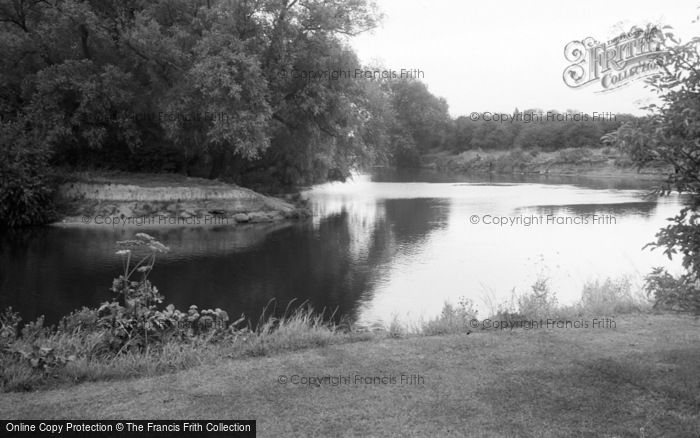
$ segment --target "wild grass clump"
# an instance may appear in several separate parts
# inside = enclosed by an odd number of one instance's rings
[[[469,332],[472,326],[470,322],[478,320],[478,313],[472,300],[461,296],[456,306],[449,303],[445,303],[439,316],[424,323],[422,327],[421,333],[428,336],[435,335],[462,333]]]
[[[616,279],[607,278],[602,282],[597,280],[593,282],[587,282],[584,286],[580,303],[583,314],[601,316],[621,314],[634,313],[648,310],[652,307],[650,301],[644,297],[642,293],[633,293],[632,288],[632,284],[628,278],[624,277]]]
[[[313,347],[324,346],[334,341],[339,331],[339,326],[333,322],[334,313],[326,317],[325,310],[321,312],[315,312],[313,308],[305,303],[299,306],[289,315],[288,312],[294,300],[291,301],[281,318],[265,317],[266,307],[263,311],[258,326],[246,336],[246,331],[242,332],[247,343],[242,350],[242,354],[255,355],[265,355],[272,351],[291,350]]]
[[[624,314],[645,312],[651,310],[651,301],[640,291],[635,293],[632,284],[628,278],[598,280],[585,283],[580,300],[572,305],[561,305],[558,301],[556,292],[551,288],[548,278],[538,277],[527,292],[519,294],[513,290],[509,301],[495,304],[489,295],[484,298],[490,306],[489,324],[485,326],[472,299],[461,297],[456,305],[448,302],[444,304],[440,315],[423,323],[413,329],[394,318],[386,328],[386,334],[390,337],[401,337],[411,334],[430,336],[450,334],[468,333],[479,328],[493,327],[494,322],[518,328],[525,321],[555,320],[563,321],[585,317],[606,317]]]
[[[558,303],[556,293],[551,288],[546,278],[538,278],[528,292],[515,297],[509,305],[501,305],[493,318],[501,320],[534,320],[547,319],[564,320],[583,317],[600,317],[649,311],[652,307],[651,302],[641,291],[634,292],[632,284],[627,276],[615,279],[609,278],[602,281],[598,280],[586,282],[583,287],[580,300],[571,305],[562,305]]]
[[[559,304],[555,292],[552,291],[546,278],[538,278],[532,286],[529,292],[521,295],[517,298],[518,308],[518,314],[524,317],[523,319],[547,319],[552,318],[556,315]]]
[[[484,298],[490,308],[489,327],[496,321],[500,324],[516,327],[525,321],[558,320],[562,321],[584,317],[603,317],[650,311],[652,302],[640,291],[635,292],[629,279],[625,277],[614,279],[609,278],[603,281],[590,281],[585,284],[579,301],[571,305],[561,305],[558,301],[556,292],[552,289],[547,278],[538,277],[527,292],[518,294],[513,289],[510,300],[494,305],[494,300],[488,295]],[[458,307],[446,302],[440,315],[424,324],[419,333],[425,335],[435,335],[468,332],[483,325],[472,301],[461,297]]]
[[[174,336],[147,349],[120,349],[117,353],[103,350],[104,333],[68,332],[46,329],[39,338],[18,336],[0,357],[0,391],[20,391],[52,386],[57,384],[151,376],[186,369],[207,363],[215,363],[221,359],[271,355],[278,352],[323,346],[333,343],[353,342],[372,338],[374,334],[340,330],[339,325],[329,321],[323,312],[316,312],[309,306],[303,306],[283,318],[268,317],[254,328],[248,326],[225,329],[215,329],[182,339]]]

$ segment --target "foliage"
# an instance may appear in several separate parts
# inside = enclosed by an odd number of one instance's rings
[[[0,69],[0,120],[28,120],[21,128],[53,152],[53,163],[70,166],[180,171],[197,176],[255,181],[259,173],[285,185],[325,179],[332,168],[346,176],[352,167],[383,156],[385,96],[363,77],[307,79],[299,73],[354,71],[361,66],[343,39],[373,28],[381,17],[370,0],[273,0],[243,1],[225,0],[91,1],[69,0],[58,2],[0,0],[0,55],[5,61]],[[269,174],[260,170],[275,167]]]
[[[557,161],[563,163],[581,163],[590,160],[593,154],[591,150],[587,148],[573,148],[569,149],[561,149],[557,154]]]
[[[511,114],[502,114],[480,113],[477,120],[462,116],[457,118],[448,126],[447,140],[444,147],[454,152],[462,152],[468,150],[506,150],[519,149],[549,152],[570,148],[593,148],[601,145],[601,136],[616,129],[627,120],[637,120],[633,115],[617,114],[614,118],[601,116],[594,119],[592,115],[573,110],[562,112],[554,110],[546,111],[534,108],[521,111],[516,108]]]
[[[50,374],[57,368],[64,366],[69,361],[74,360],[75,356],[57,352],[55,348],[49,346],[50,330],[43,325],[43,317],[27,324],[19,331],[21,319],[17,313],[13,312],[9,307],[0,317],[0,365],[2,369],[9,368],[18,363],[23,363],[32,371],[45,376]]]
[[[558,305],[556,295],[550,288],[547,278],[541,277],[536,279],[535,283],[531,287],[530,293],[523,294],[518,297],[518,313],[529,319],[549,318],[554,316]]]
[[[97,309],[97,319],[94,323],[97,329],[104,334],[104,346],[107,351],[120,353],[124,351],[148,349],[152,345],[157,346],[174,337],[181,340],[190,339],[201,335],[216,336],[228,329],[229,318],[226,312],[220,309],[206,309],[201,311],[193,304],[186,313],[175,309],[173,305],[169,305],[163,310],[158,310],[157,305],[162,303],[164,298],[151,283],[148,277],[154,266],[157,254],[168,252],[168,248],[148,234],[138,232],[135,239],[117,242],[120,248],[117,252],[123,259],[124,273],[114,280],[111,290],[117,295],[117,300],[104,303]],[[78,318],[84,321],[85,311],[73,315],[71,321],[64,322],[64,326],[75,326]],[[131,259],[145,248],[146,254],[141,256],[139,261],[132,265]],[[135,280],[136,275],[141,277]]]
[[[694,303],[700,298],[700,228],[698,224],[700,201],[700,71],[698,67],[700,63],[700,37],[681,45],[669,31],[660,43],[666,52],[664,57],[657,59],[662,71],[649,80],[649,85],[659,94],[661,105],[649,105],[649,117],[623,125],[615,132],[607,136],[604,140],[626,151],[640,168],[659,162],[672,166],[675,171],[668,175],[666,182],[656,192],[661,195],[667,195],[674,191],[689,195],[688,202],[676,216],[670,219],[670,224],[657,233],[655,242],[648,245],[653,249],[662,248],[669,259],[680,252],[686,273],[675,279],[663,270],[655,269],[647,280],[647,290],[656,297],[658,303],[698,311]]]
[[[700,315],[700,295],[697,291],[699,286],[697,283],[689,283],[691,276],[684,275],[677,278],[668,273],[662,268],[657,267],[653,269],[651,273],[646,276],[644,288],[647,294],[654,299],[654,308],[681,311],[690,311]]]
[[[0,316],[0,349],[5,349],[15,340],[20,333],[19,330],[19,325],[21,322],[21,318],[17,312],[13,312],[12,307],[7,307]]]
[[[81,169],[95,167],[148,171],[176,171],[192,176],[219,178],[248,186],[269,190],[330,180],[344,180],[356,169],[387,162],[402,167],[420,166],[421,157],[431,150],[514,149],[550,151],[595,146],[602,134],[620,126],[613,120],[563,123],[555,121],[501,123],[450,117],[445,100],[434,96],[421,81],[409,78],[385,76],[386,67],[361,65],[346,39],[376,26],[381,16],[372,0],[223,0],[91,1],[69,0],[58,2],[0,0],[0,54],[6,61],[0,68],[0,119],[17,123],[22,137],[29,138],[51,157],[50,164]],[[30,205],[25,216],[5,220],[15,225],[39,221]],[[37,175],[44,177],[49,170],[35,165]],[[43,199],[32,188],[26,199]],[[543,112],[539,110],[515,111],[514,115]]]
[[[460,333],[469,332],[473,325],[473,321],[478,321],[478,312],[475,308],[474,302],[470,298],[460,297],[456,306],[449,303],[445,303],[440,315],[424,324],[421,329],[422,333],[428,335],[436,335],[452,333]]]
[[[408,167],[417,166],[420,157],[430,149],[441,148],[445,146],[451,122],[448,112],[448,106],[444,99],[433,96],[422,82],[405,78],[404,80],[388,80],[387,84],[390,91],[392,106],[396,112],[389,129],[390,135],[392,136],[391,149],[394,162],[400,167]]]
[[[23,130],[22,122],[0,122],[0,228],[45,223],[53,217],[52,198],[53,193],[49,176],[48,163],[49,153],[40,141]]]

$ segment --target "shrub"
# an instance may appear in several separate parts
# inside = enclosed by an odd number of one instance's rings
[[[0,122],[0,227],[15,227],[35,224],[46,223],[54,218],[54,212],[52,206],[53,191],[50,183],[48,165],[49,153],[38,138],[34,138],[23,130],[20,122]]]
[[[674,277],[662,268],[654,268],[652,273],[645,277],[645,282],[644,289],[648,295],[654,299],[654,308],[661,309],[692,312],[696,314],[700,314],[700,285],[693,274],[686,274],[679,277]]]
[[[645,288],[650,295],[655,297],[657,307],[662,307],[696,312],[700,311],[700,219],[700,191],[698,141],[700,130],[700,70],[696,67],[700,60],[700,38],[693,38],[682,45],[669,31],[657,35],[657,43],[664,53],[663,68],[660,73],[649,78],[648,85],[659,94],[659,104],[648,105],[649,114],[644,118],[626,123],[604,137],[604,141],[621,149],[639,169],[643,167],[665,165],[669,171],[664,184],[656,190],[659,195],[667,195],[674,191],[686,194],[684,205],[678,214],[669,220],[670,224],[658,231],[652,248],[662,248],[669,259],[680,254],[686,273],[676,279],[662,269],[657,268],[647,277]]]

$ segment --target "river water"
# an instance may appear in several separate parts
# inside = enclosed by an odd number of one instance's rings
[[[113,243],[132,237],[137,232],[149,232],[171,248],[171,252],[159,258],[151,278],[166,299],[182,310],[195,303],[201,308],[222,308],[235,318],[242,313],[255,320],[267,305],[268,314],[283,312],[288,303],[308,302],[316,309],[362,322],[417,321],[437,315],[446,301],[455,303],[462,297],[472,299],[484,317],[496,305],[528,290],[537,279],[545,278],[561,303],[577,301],[585,282],[627,276],[636,287],[653,266],[666,266],[677,273],[679,264],[667,260],[660,252],[641,249],[680,207],[679,197],[649,198],[650,182],[556,177],[473,178],[422,172],[402,173],[378,171],[371,176],[361,175],[346,183],[331,183],[313,187],[304,193],[315,216],[305,222],[237,227],[166,228],[60,227],[37,228],[0,236],[0,308],[11,306],[29,320],[43,314],[49,322],[56,322],[60,316],[83,306],[95,306],[111,297],[111,281],[122,269]]]

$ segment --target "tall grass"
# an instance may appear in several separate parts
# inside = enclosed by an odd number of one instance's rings
[[[427,335],[437,335],[469,332],[471,330],[470,321],[478,319],[478,313],[472,300],[461,297],[456,305],[449,303],[445,303],[439,316],[424,323],[422,327],[422,334]]]
[[[485,298],[486,303],[490,310],[487,320],[512,322],[514,321],[565,320],[588,317],[608,317],[623,314],[646,312],[652,310],[652,302],[640,291],[635,291],[632,284],[627,277],[622,278],[591,281],[584,284],[580,300],[572,305],[559,305],[556,295],[545,278],[538,278],[528,291],[522,294],[517,294],[513,291],[509,300],[496,303],[489,293]],[[456,306],[449,303],[444,304],[441,314],[423,324],[421,334],[430,335],[451,334],[469,332],[482,326],[472,301],[462,299]]]
[[[41,339],[41,344],[44,348],[51,349],[56,356],[72,355],[76,358],[66,362],[64,366],[46,370],[30,367],[25,360],[8,360],[7,355],[0,367],[0,391],[28,390],[60,384],[71,384],[88,381],[117,379],[157,375],[189,368],[207,363],[215,363],[222,360],[274,354],[283,351],[295,350],[370,339],[375,334],[350,330],[345,326],[331,322],[325,312],[317,312],[309,306],[301,306],[279,318],[270,316],[260,320],[256,327],[238,330],[220,339],[213,339],[207,335],[191,338],[187,342],[174,338],[165,342],[157,348],[140,351],[126,351],[115,356],[102,355],[93,348],[100,343],[99,334],[58,332]],[[16,345],[18,349],[31,348],[30,341],[25,341],[28,345]]]

